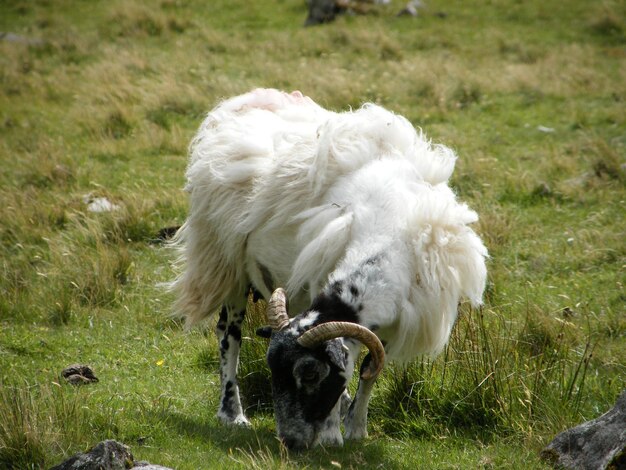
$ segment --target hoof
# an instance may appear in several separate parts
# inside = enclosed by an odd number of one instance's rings
[[[319,445],[325,447],[342,447],[344,443],[342,438],[343,437],[339,436],[338,437],[334,436],[335,437],[328,437],[319,439],[315,444],[315,445]]]
[[[360,440],[364,439],[368,437],[368,434],[366,429],[360,429],[354,430],[350,429],[346,429],[345,431],[344,438],[347,440]]]
[[[346,440],[359,440],[364,439],[368,437],[367,428],[367,421],[362,419],[355,419],[354,415],[348,412],[348,415],[344,421],[344,436]]]
[[[218,413],[217,417],[222,424],[229,426],[248,428],[251,428],[251,423],[243,414],[235,416],[235,417],[223,415]]]

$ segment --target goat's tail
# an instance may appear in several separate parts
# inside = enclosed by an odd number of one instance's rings
[[[184,318],[187,327],[194,326],[218,311],[224,302],[231,294],[233,287],[239,287],[237,281],[237,270],[233,268],[233,263],[226,259],[219,248],[219,244],[211,229],[205,226],[202,232],[193,228],[188,220],[179,230],[169,245],[180,253],[175,265],[176,270],[180,273],[175,280],[167,285],[168,289],[175,294],[172,316]]]

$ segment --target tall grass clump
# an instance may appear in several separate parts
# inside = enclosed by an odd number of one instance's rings
[[[267,324],[265,313],[267,304],[263,299],[253,303],[251,293],[250,295],[243,327],[241,359],[239,371],[240,382],[244,404],[244,411],[251,416],[260,412],[271,413],[273,410],[271,385],[270,381],[271,373],[266,361],[266,354],[269,340],[257,336],[255,332],[258,328]]]
[[[172,18],[168,20],[167,16],[156,9],[142,6],[129,2],[115,9],[110,15],[109,19],[101,28],[102,34],[112,39],[121,38],[152,37],[157,37],[163,35],[169,30],[176,32],[183,32],[186,26]]]
[[[19,385],[3,383],[0,386],[0,468],[12,469],[39,468],[48,468],[53,462],[49,461],[50,455],[62,455],[68,447],[78,444],[89,446],[91,435],[89,422],[90,416],[81,393],[75,393],[60,385]]]
[[[41,295],[53,300],[48,304],[48,316],[53,324],[67,324],[78,306],[91,308],[113,306],[117,301],[122,291],[133,279],[135,272],[135,264],[132,253],[127,244],[119,242],[125,231],[120,231],[118,225],[107,218],[106,222],[88,218],[81,214],[74,214],[71,218],[73,227],[58,240],[50,241],[51,259],[43,273],[48,281],[41,291]],[[108,243],[114,234],[117,243]]]
[[[529,313],[521,328],[496,311],[489,309],[474,310],[464,309],[452,336],[450,343],[438,359],[424,358],[404,368],[395,366],[390,376],[384,380],[388,386],[375,401],[372,410],[380,409],[380,415],[391,417],[383,425],[385,432],[402,435],[439,434],[474,432],[488,435],[497,430],[499,435],[520,433],[527,435],[536,427],[547,428],[560,425],[579,414],[586,395],[584,386],[593,347],[589,342],[579,345],[570,344],[566,324],[544,326],[539,319]]]
[[[110,246],[99,241],[92,247],[84,247],[77,251],[74,237],[51,244],[52,260],[42,274],[46,281],[39,291],[41,297],[50,299],[46,306],[50,320],[56,324],[67,324],[75,307],[80,306],[89,308],[106,307],[114,305],[118,299],[121,291],[132,279],[135,266],[131,253],[126,246],[117,245]],[[97,237],[97,234],[90,234],[89,237]]]
[[[274,451],[267,446],[263,446],[258,441],[255,450],[251,446],[247,449],[237,448],[235,453],[229,457],[235,462],[239,464],[244,468],[255,470],[265,470],[269,468],[281,470],[295,468],[295,462],[291,460],[289,455],[285,447],[281,445],[279,448],[279,460],[277,463],[277,458]]]

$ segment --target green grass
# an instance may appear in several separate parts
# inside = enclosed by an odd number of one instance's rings
[[[373,15],[340,17],[334,24],[304,29],[304,0],[127,1],[0,1],[0,31],[18,34],[23,40],[0,42],[0,468],[47,468],[103,439],[113,438],[128,444],[136,458],[177,468],[405,468],[542,468],[538,453],[559,431],[600,414],[611,406],[626,383],[625,205],[626,159],[626,12],[622,2],[490,1],[430,1],[417,19],[394,16],[404,2],[396,0]],[[159,284],[172,278],[173,255],[153,240],[161,228],[182,223],[188,206],[183,188],[187,145],[205,113],[221,99],[257,86],[298,89],[336,111],[373,100],[409,118],[435,141],[454,147],[460,157],[451,185],[480,214],[477,226],[491,253],[485,306],[476,312],[463,305],[449,346],[439,358],[419,358],[405,369],[390,366],[379,379],[370,408],[369,440],[289,455],[276,441],[264,355],[266,342],[252,336],[263,306],[251,306],[242,350],[242,387],[253,429],[232,431],[219,425],[215,416],[219,391],[216,344],[210,328],[187,333],[169,316],[171,300]],[[91,364],[100,382],[76,389],[60,381],[60,370],[76,361]],[[84,201],[88,196],[109,198],[120,210],[99,214],[89,212]]]

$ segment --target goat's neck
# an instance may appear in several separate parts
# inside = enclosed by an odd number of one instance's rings
[[[356,244],[349,249],[344,259],[330,275],[327,283],[313,301],[308,313],[312,325],[333,321],[344,321],[358,323],[372,330],[388,327],[394,322],[398,299],[405,298],[402,291],[405,287],[406,281],[405,257],[402,256],[402,243],[388,239],[376,243],[372,241],[362,244]]]

